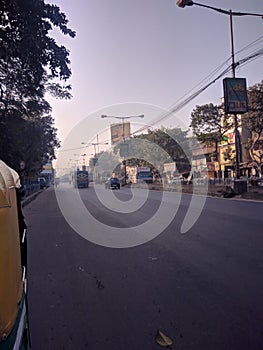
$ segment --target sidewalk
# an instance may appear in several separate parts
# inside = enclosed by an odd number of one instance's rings
[[[263,201],[263,187],[258,186],[254,186],[248,185],[248,192],[244,193],[241,195],[235,195],[233,198],[245,199],[250,200]],[[225,185],[208,185],[207,195],[214,197],[219,197],[223,198],[226,187]],[[181,188],[177,186],[173,185],[166,185],[163,190],[175,192],[178,191],[182,191],[182,193],[186,193],[193,194],[193,185],[182,185]],[[33,200],[44,190],[42,189],[38,191],[27,197],[22,200],[22,208],[28,204]],[[201,194],[206,194],[206,188],[202,186],[196,186],[195,191],[196,194],[200,193]],[[163,189],[162,184],[150,184],[150,189],[155,190],[162,191]],[[138,186],[140,185],[135,185]]]
[[[36,198],[39,194],[43,192],[43,189],[42,189],[40,190],[39,190],[32,194],[22,199],[21,202],[22,208],[24,207]]]
[[[263,187],[257,186],[253,186],[249,185],[248,188],[248,192],[246,192],[240,195],[236,195],[232,198],[248,199],[253,200],[263,201]],[[209,196],[218,197],[223,197],[226,190],[226,185],[208,185],[208,188],[207,193]],[[183,185],[179,186],[171,185],[168,184],[164,186],[164,190],[171,191],[182,191],[182,193],[187,193],[192,194],[193,192],[193,186],[192,184],[188,185]],[[200,185],[195,187],[195,193],[199,193],[202,194],[206,193],[206,189],[205,187]],[[149,189],[158,190],[163,190],[163,188],[162,184],[151,184]]]

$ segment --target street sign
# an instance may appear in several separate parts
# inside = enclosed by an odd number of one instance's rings
[[[248,104],[246,84],[246,79],[244,78],[226,78],[223,80],[224,94],[224,100],[225,114],[242,114],[247,112],[248,110]]]

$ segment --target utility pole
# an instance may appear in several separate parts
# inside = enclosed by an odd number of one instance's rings
[[[144,118],[144,115],[132,116],[115,116],[101,115],[101,118],[113,118],[117,119],[122,120],[122,132],[123,144],[125,144],[125,119],[138,118]],[[126,181],[127,174],[126,167],[126,159],[123,159],[124,171],[124,184],[125,186],[127,182]]]
[[[223,14],[229,15],[230,23],[230,40],[231,48],[232,70],[232,77],[235,78],[235,69],[236,65],[235,60],[234,46],[233,23],[233,16],[255,16],[263,18],[263,14],[251,13],[235,12],[231,10],[225,10],[211,6],[199,3],[189,0],[177,0],[177,7],[183,8],[186,6],[192,6],[194,5],[210,9]],[[238,126],[238,122],[237,113],[234,113],[234,123],[235,145],[235,154],[236,152],[235,158],[236,162],[235,166],[236,172],[236,178],[239,179],[240,177],[240,159],[241,151],[240,153],[241,148],[240,141]]]

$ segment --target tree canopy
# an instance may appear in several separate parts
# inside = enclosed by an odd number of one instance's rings
[[[69,52],[63,45],[59,46],[49,33],[56,27],[64,34],[73,38],[76,34],[68,26],[68,20],[65,14],[55,5],[46,3],[42,0],[2,0],[0,7],[0,41],[1,45],[0,58],[0,130],[1,136],[0,157],[10,165],[15,167],[18,159],[28,159],[32,169],[39,169],[46,160],[54,158],[54,149],[60,145],[57,136],[57,132],[53,125],[54,120],[51,114],[51,107],[44,97],[47,92],[58,98],[71,98],[71,87],[67,82],[71,75]]]
[[[261,168],[263,164],[263,79],[261,82],[252,86],[248,90],[248,101],[249,111],[243,116],[243,120],[247,127],[251,133],[251,136],[248,141],[248,148],[250,155],[252,164],[257,167],[260,174],[262,173]]]
[[[211,103],[199,106],[198,104],[191,114],[191,122],[190,126],[192,129],[194,134],[197,138],[199,142],[208,144],[211,143],[215,144],[217,149],[218,143],[222,141],[224,136],[233,125],[231,121],[222,112],[222,107]]]
[[[230,127],[228,119],[222,114],[222,107],[210,103],[199,106],[198,104],[191,114],[191,121],[190,126],[192,129],[194,134],[199,142],[208,145],[212,144],[215,145],[215,158],[218,159],[218,145],[220,141],[222,141],[224,135]]]
[[[63,34],[74,37],[75,33],[67,27],[68,21],[64,13],[55,5],[47,4],[40,0],[2,0],[0,10],[0,31],[1,49],[0,57],[1,109],[2,113],[7,113],[9,109],[18,109],[19,106],[22,111],[26,112],[28,106],[30,111],[30,102],[40,100],[44,98],[44,94],[48,91],[59,97],[69,97],[70,85],[64,85],[60,82],[66,82],[71,75],[69,64],[69,51],[63,46],[59,46],[48,33],[56,26]],[[53,80],[59,79],[59,83]]]
[[[132,154],[138,154],[138,158],[130,159],[128,160],[127,165],[147,166],[153,167],[153,165],[148,163],[146,160],[150,158],[157,164],[162,167],[164,163],[172,161],[176,163],[179,172],[190,172],[190,161],[192,154],[190,144],[190,140],[187,136],[189,131],[184,131],[179,128],[163,128],[152,130],[149,129],[146,133],[134,136],[133,139],[141,139],[149,142],[149,148],[146,143],[142,144],[142,143],[131,142]],[[160,147],[155,147],[155,153],[152,155],[153,149],[150,145],[150,143]],[[119,144],[115,149],[116,153],[119,149]],[[125,142],[129,144],[129,141]],[[149,152],[151,153],[149,158]]]

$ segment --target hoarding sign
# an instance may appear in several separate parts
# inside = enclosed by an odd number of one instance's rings
[[[176,171],[176,163],[174,162],[170,163],[165,163],[163,164],[164,168],[164,172],[170,172],[172,173]]]
[[[130,138],[130,122],[126,122],[124,123],[112,124],[111,127],[111,143],[112,145],[117,143],[125,139],[125,140]]]
[[[223,80],[224,94],[224,100],[225,114],[242,114],[247,112],[248,110],[248,104],[246,84],[246,79],[244,78],[226,78]]]

